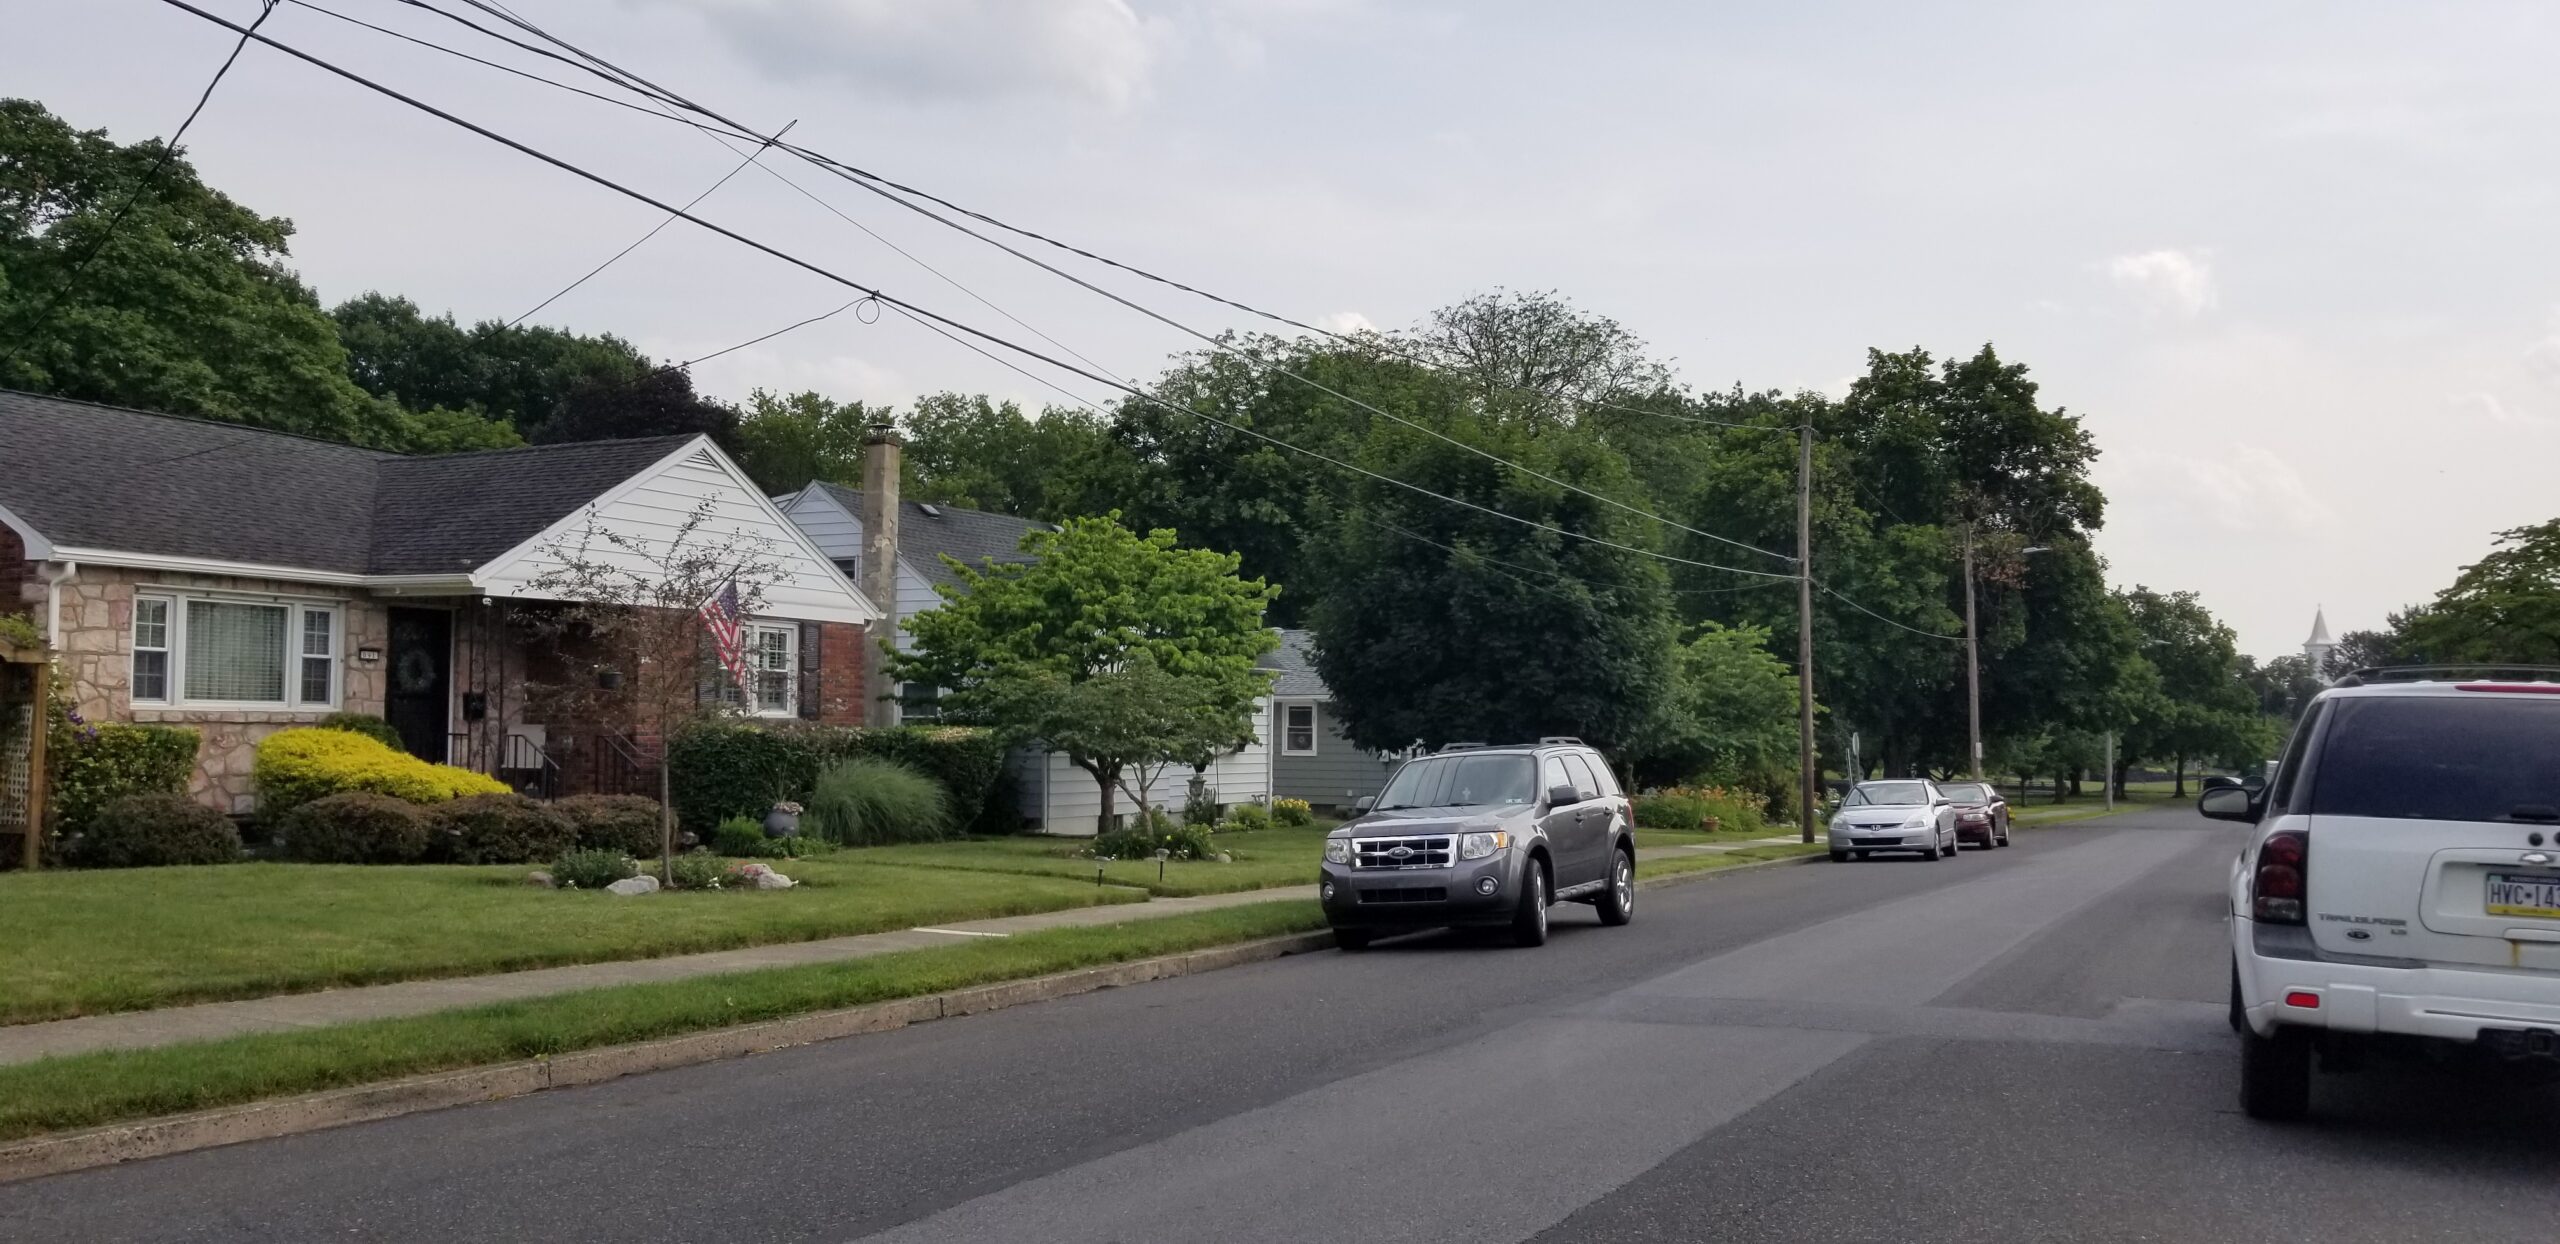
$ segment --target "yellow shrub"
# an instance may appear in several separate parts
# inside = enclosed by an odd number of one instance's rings
[[[259,796],[259,814],[269,818],[316,798],[348,791],[363,791],[395,797],[421,804],[439,803],[467,795],[507,793],[510,788],[495,779],[460,768],[430,763],[396,750],[366,735],[326,728],[298,728],[278,732],[258,745],[252,773]]]

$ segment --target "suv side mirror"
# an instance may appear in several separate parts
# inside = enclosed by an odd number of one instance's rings
[[[1376,802],[1376,796],[1360,796],[1353,805],[1353,811],[1355,815],[1365,815],[1374,809]]]
[[[2204,791],[2198,798],[2198,811],[2206,818],[2247,823],[2254,823],[2261,819],[2262,804],[2259,796],[2243,787],[2234,785]]]
[[[1580,792],[1572,784],[1557,784],[1548,789],[1547,800],[1550,807],[1566,807],[1581,802]]]

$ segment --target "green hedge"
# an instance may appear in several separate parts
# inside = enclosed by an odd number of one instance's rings
[[[680,823],[704,835],[730,816],[759,820],[777,800],[809,804],[821,772],[833,761],[855,758],[895,760],[937,780],[949,794],[952,823],[982,833],[1012,832],[1020,826],[1005,772],[1005,750],[992,731],[962,727],[893,727],[757,726],[715,721],[682,729],[670,743],[669,779]]]
[[[195,731],[167,726],[84,723],[75,716],[57,717],[48,744],[48,810],[51,827],[58,833],[79,833],[102,807],[119,799],[140,795],[184,795],[194,771],[200,740]]]

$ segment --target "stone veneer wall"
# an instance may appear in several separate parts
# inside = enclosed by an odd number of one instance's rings
[[[35,574],[33,563],[27,561],[23,543],[16,532],[0,525],[0,613],[14,613],[32,617],[42,624],[41,596],[31,603],[26,594],[26,585],[33,584],[40,590],[42,581]]]
[[[376,714],[384,710],[385,663],[364,664],[352,656],[359,648],[387,648],[387,615],[383,606],[353,589],[330,589],[258,579],[172,574],[85,566],[63,587],[61,667],[72,688],[77,710],[92,720],[176,725],[196,729],[202,738],[191,794],[229,813],[247,813],[255,806],[249,771],[257,742],[289,726],[314,724],[332,710]],[[130,701],[130,642],[133,601],[137,587],[221,591],[276,598],[290,597],[330,601],[342,607],[341,702],[340,709],[280,711],[135,708]]]

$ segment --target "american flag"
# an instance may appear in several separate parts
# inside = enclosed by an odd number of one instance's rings
[[[742,689],[748,685],[748,673],[742,643],[741,623],[742,611],[735,583],[731,580],[697,610],[712,639],[721,664]]]

